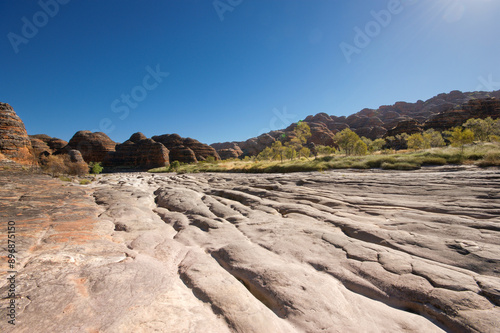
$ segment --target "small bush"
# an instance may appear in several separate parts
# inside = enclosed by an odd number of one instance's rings
[[[207,163],[214,163],[216,162],[216,158],[213,156],[207,156],[205,160]]]
[[[91,183],[92,181],[88,179],[82,179],[79,181],[80,185],[87,185]]]
[[[93,174],[100,174],[103,170],[103,166],[102,168],[101,162],[90,162],[89,165],[90,173]]]
[[[174,161],[170,164],[169,171],[174,172],[176,172],[179,168],[181,165],[179,161],[176,160]]]
[[[70,182],[72,181],[72,179],[66,176],[59,176],[59,178],[61,181],[65,181]]]

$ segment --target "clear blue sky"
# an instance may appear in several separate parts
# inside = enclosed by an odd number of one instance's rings
[[[39,1],[0,1],[0,42],[0,101],[10,103],[23,120],[30,135],[42,133],[68,140],[77,130],[104,130],[114,141],[123,142],[138,130],[149,136],[174,132],[207,143],[248,139],[270,129],[284,128],[292,122],[320,112],[336,115],[349,115],[366,107],[373,108],[398,101],[413,102],[456,89],[464,91],[500,89],[500,19],[500,0],[402,0],[400,5],[397,0],[219,0],[138,1],[126,0],[44,0]],[[372,12],[380,14],[377,22]]]

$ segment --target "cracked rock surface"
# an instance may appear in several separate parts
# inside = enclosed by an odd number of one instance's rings
[[[1,221],[16,221],[17,276],[16,281],[16,327],[6,322],[7,291],[6,224],[2,225],[0,287],[2,302],[0,332],[424,332],[495,332],[500,325],[500,177],[497,169],[482,170],[474,168],[429,168],[414,172],[354,171],[281,174],[193,174],[189,175],[130,173],[103,175],[89,187],[62,183],[44,176],[0,173]]]

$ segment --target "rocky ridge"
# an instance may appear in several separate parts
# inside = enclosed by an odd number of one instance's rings
[[[220,160],[220,157],[214,148],[208,145],[191,138],[183,138],[176,134],[165,134],[158,136],[153,136],[152,139],[163,144],[168,149],[171,151],[170,161],[176,160],[185,163],[195,163],[199,161],[203,161],[211,155],[216,160]]]
[[[103,167],[116,167],[118,166],[123,168],[147,170],[153,168],[161,167],[169,165],[169,150],[160,143],[146,137],[141,133],[139,132],[132,135],[129,140],[121,144],[116,145],[115,151],[109,152],[105,157],[103,161]]]
[[[360,136],[374,139],[409,131],[413,133],[431,128],[438,130],[444,130],[461,124],[470,118],[500,117],[500,90],[491,92],[467,92],[453,91],[447,94],[440,94],[425,101],[420,100],[415,103],[397,102],[393,105],[381,106],[377,109],[364,109],[347,117],[343,116],[339,117],[322,113],[307,116],[303,121],[310,125],[312,137],[307,141],[309,144],[324,145],[333,145],[333,137],[337,132],[349,127]],[[218,151],[230,148],[238,147],[242,152],[239,156],[254,156],[267,147],[284,134],[290,136],[296,124],[292,124],[285,129],[266,133],[242,142],[233,142],[215,143],[211,145]]]

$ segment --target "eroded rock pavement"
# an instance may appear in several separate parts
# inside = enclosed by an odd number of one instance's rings
[[[500,332],[500,170],[430,168],[415,172],[355,171],[258,175],[238,174],[196,174],[188,175],[135,173],[104,175],[88,187],[66,184],[41,176],[17,176],[1,174],[2,258],[0,289],[2,300],[0,332],[383,332]],[[7,323],[8,287],[6,225],[7,220],[15,220],[17,229],[16,326]]]

